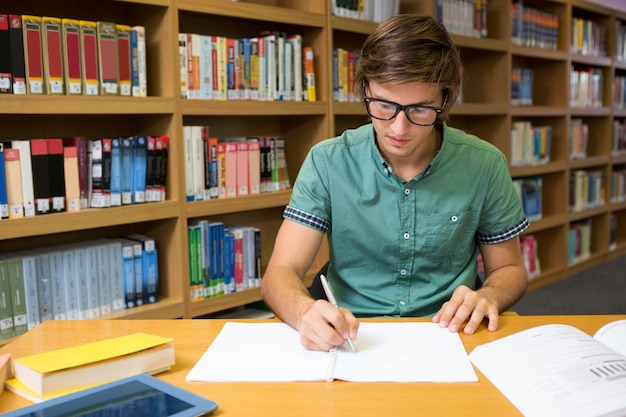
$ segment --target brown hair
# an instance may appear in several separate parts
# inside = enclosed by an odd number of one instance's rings
[[[462,64],[458,50],[452,42],[446,29],[440,22],[430,16],[418,14],[400,14],[392,17],[383,22],[368,36],[362,48],[355,76],[354,91],[361,95],[369,80],[381,83],[405,83],[409,82],[436,83],[441,87],[443,96],[447,98],[446,106],[441,115],[440,119],[445,121],[459,94],[462,75]]]

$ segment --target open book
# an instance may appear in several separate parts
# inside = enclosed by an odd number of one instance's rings
[[[356,353],[342,346],[327,352],[311,351],[301,346],[299,333],[284,323],[251,323],[227,322],[219,334],[187,376],[187,381],[202,381],[206,382],[231,381],[268,382],[342,380],[360,382],[473,382],[477,379],[459,335],[432,323],[398,322],[361,322],[358,337],[355,341]]]
[[[626,416],[626,320],[618,320],[603,326],[593,337],[572,326],[556,324],[538,326],[477,347],[470,353],[470,360],[526,417],[543,416],[586,416]]]

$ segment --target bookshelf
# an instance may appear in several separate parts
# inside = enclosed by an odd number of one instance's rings
[[[267,264],[283,212],[291,194],[287,191],[229,199],[189,203],[185,201],[182,125],[209,125],[212,136],[284,135],[286,142],[288,170],[292,182],[309,148],[317,142],[368,121],[361,103],[342,103],[333,101],[332,48],[358,49],[376,24],[332,15],[330,1],[284,0],[104,0],[87,6],[78,0],[18,3],[0,0],[0,12],[65,17],[145,25],[147,34],[148,98],[20,95],[0,95],[0,139],[72,136],[102,137],[138,134],[160,134],[170,136],[167,198],[164,202],[63,213],[0,222],[0,253],[139,232],[156,238],[159,251],[160,301],[107,316],[116,319],[162,318],[191,318],[214,313],[261,300],[257,289],[190,303],[188,278],[187,220],[206,219],[255,226],[262,230],[262,263]],[[531,281],[531,289],[565,278],[584,269],[626,253],[626,202],[606,202],[602,206],[576,213],[568,212],[569,174],[576,169],[601,169],[608,187],[611,171],[626,165],[626,155],[611,153],[611,135],[613,120],[626,121],[626,110],[612,107],[611,82],[615,76],[626,76],[626,62],[614,59],[616,19],[626,23],[626,12],[580,0],[526,0],[524,4],[560,17],[556,49],[546,50],[511,43],[511,0],[490,0],[487,17],[488,35],[482,38],[452,35],[461,52],[466,72],[462,101],[453,108],[450,125],[466,129],[499,147],[510,157],[510,130],[514,121],[530,120],[534,125],[551,125],[553,132],[551,161],[543,165],[510,168],[513,179],[541,175],[543,182],[543,219],[533,222],[528,232],[537,238],[542,273]],[[239,37],[253,36],[269,29],[301,34],[305,43],[314,47],[317,94],[317,102],[284,102],[188,100],[180,99],[177,36],[181,32]],[[604,75],[602,107],[594,108],[570,107],[569,82],[571,68],[596,68]],[[589,56],[571,52],[570,35],[573,18],[585,18],[607,27],[606,44],[607,56]],[[567,265],[567,234],[570,224],[589,219],[592,225],[591,257],[574,265]],[[533,68],[533,106],[512,106],[510,88],[512,66]],[[568,131],[572,118],[582,118],[590,127],[591,144],[587,158],[574,161],[569,160]],[[436,13],[436,0],[401,0],[401,12]],[[615,249],[609,249],[610,223],[613,216],[617,224]],[[309,279],[326,260],[323,248],[310,270]]]

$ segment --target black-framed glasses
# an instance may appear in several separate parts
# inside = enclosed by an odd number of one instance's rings
[[[442,106],[438,107],[419,105],[401,105],[391,101],[369,97],[364,93],[364,100],[368,114],[373,118],[380,120],[391,120],[395,118],[400,111],[404,111],[407,118],[411,123],[420,126],[431,126],[435,124],[439,114],[441,114],[446,104],[447,96],[444,99]]]

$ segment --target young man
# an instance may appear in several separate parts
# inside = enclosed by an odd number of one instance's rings
[[[310,151],[297,177],[262,285],[263,298],[278,317],[300,332],[302,343],[307,349],[326,350],[358,336],[358,317],[387,316],[432,316],[434,322],[455,332],[462,328],[471,335],[486,318],[489,330],[496,331],[499,314],[514,305],[526,291],[527,277],[520,251],[518,236],[529,226],[511,180],[506,159],[499,150],[487,142],[446,125],[447,116],[459,93],[462,71],[460,56],[443,26],[431,17],[416,15],[399,15],[384,21],[364,42],[355,79],[355,91],[362,93],[371,123],[315,145]],[[328,233],[329,253],[328,276],[341,309],[336,308],[326,301],[312,299],[302,281],[320,246],[324,233]],[[480,249],[484,261],[485,282],[476,290],[477,258]]]

